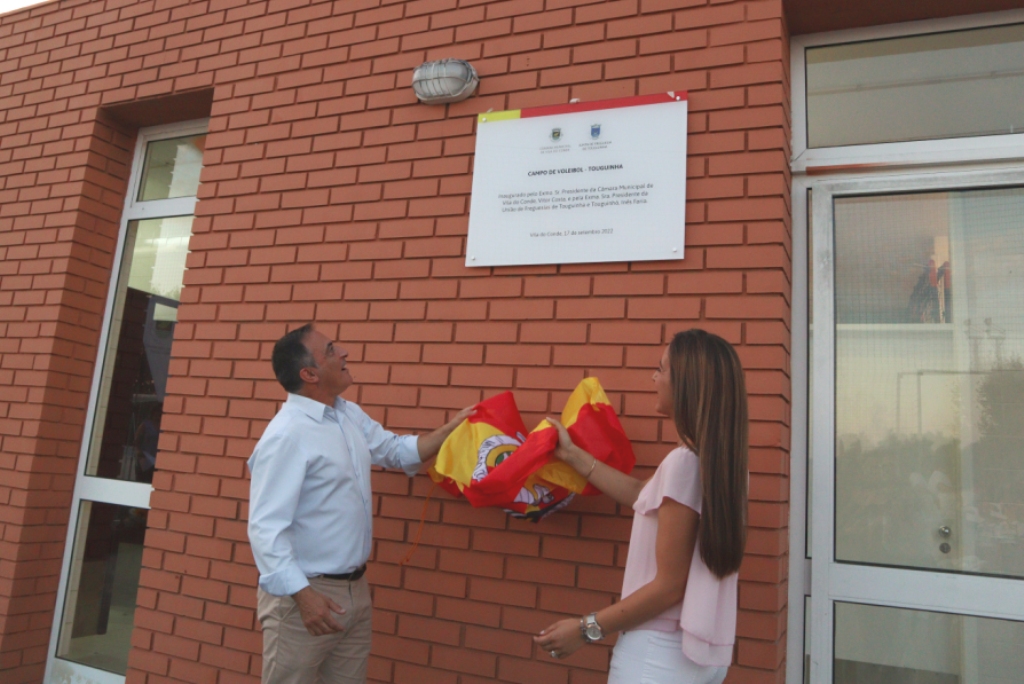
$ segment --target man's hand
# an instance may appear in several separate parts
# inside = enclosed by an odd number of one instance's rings
[[[461,409],[448,423],[426,435],[420,435],[417,442],[417,448],[421,461],[425,462],[436,455],[444,441],[461,423],[475,413],[475,405]]]
[[[314,636],[321,636],[343,631],[344,627],[334,620],[332,613],[345,614],[346,610],[322,594],[307,586],[292,596],[298,605],[303,623],[309,633]]]
[[[475,413],[475,409],[476,405],[467,407],[458,412],[449,423],[443,427],[447,430],[449,434],[465,420]]]

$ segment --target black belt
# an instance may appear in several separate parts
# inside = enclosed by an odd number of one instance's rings
[[[365,564],[351,573],[333,574],[323,574],[318,576],[322,578],[333,580],[343,580],[354,581],[360,579],[364,574],[366,570],[366,566]]]

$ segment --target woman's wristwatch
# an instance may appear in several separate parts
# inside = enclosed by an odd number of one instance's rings
[[[603,630],[597,621],[595,612],[585,616],[580,619],[580,630],[582,638],[588,643],[594,643],[604,638]]]

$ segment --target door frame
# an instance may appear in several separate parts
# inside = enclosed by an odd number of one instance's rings
[[[103,373],[109,355],[117,351],[110,348],[114,310],[121,274],[129,222],[133,221],[174,216],[194,215],[197,197],[189,197],[161,200],[137,201],[147,144],[154,141],[208,133],[208,119],[145,128],[138,131],[113,260],[81,441],[64,551],[43,681],[49,684],[58,673],[62,676],[78,676],[83,684],[124,684],[125,676],[57,657],[56,653],[64,616],[66,599],[76,539],[83,530],[80,524],[81,502],[87,501],[148,509],[153,485],[85,475],[87,462],[95,433],[103,427],[95,425]]]
[[[808,478],[811,454],[819,452],[808,443],[811,414],[808,402],[811,363],[808,255],[811,219],[808,196],[834,183],[922,179],[939,174],[976,170],[982,173],[1021,168],[1024,163],[1024,135],[1000,135],[825,148],[807,148],[806,68],[805,51],[812,47],[995,26],[1024,23],[1024,9],[1011,10],[795,36],[790,39],[792,215],[791,404],[789,552],[786,684],[805,683],[805,653],[812,655],[814,648],[813,634],[828,634],[829,658],[819,657],[814,673],[827,669],[828,683],[832,682],[831,653],[833,630],[829,612],[822,616],[805,615],[805,609],[811,609],[812,597],[834,583],[835,596],[862,596],[862,576],[848,577],[840,569],[830,580],[828,571],[834,564],[833,556],[815,563],[811,549],[835,547],[808,534],[809,511],[818,523],[819,519],[813,508],[811,483]],[[913,574],[908,579],[916,581],[918,571],[905,571]],[[829,492],[834,492],[834,482],[827,482]],[[813,684],[827,681],[812,677]]]
[[[813,496],[810,505],[814,523],[810,547],[816,551],[811,561],[811,635],[834,634],[834,604],[838,601],[1000,619],[1024,620],[1024,579],[1007,578],[840,562],[835,559],[835,360],[834,199],[844,197],[1024,186],[1024,167],[914,173],[833,180],[814,183],[811,210],[813,246],[812,255],[813,319],[816,325],[809,356],[815,370],[812,387],[814,402],[809,413],[815,427],[810,452],[816,455],[813,476]],[[811,639],[810,676],[814,684],[832,684],[834,639]]]

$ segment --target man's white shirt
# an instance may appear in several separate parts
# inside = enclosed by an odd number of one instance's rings
[[[280,596],[291,595],[309,585],[308,576],[353,572],[367,561],[371,552],[372,526],[371,464],[403,470],[412,477],[421,467],[416,435],[399,436],[387,431],[354,403],[337,397],[334,407],[292,393],[268,426],[247,463],[252,476],[248,532],[254,557],[260,573],[259,586],[267,593]]]

